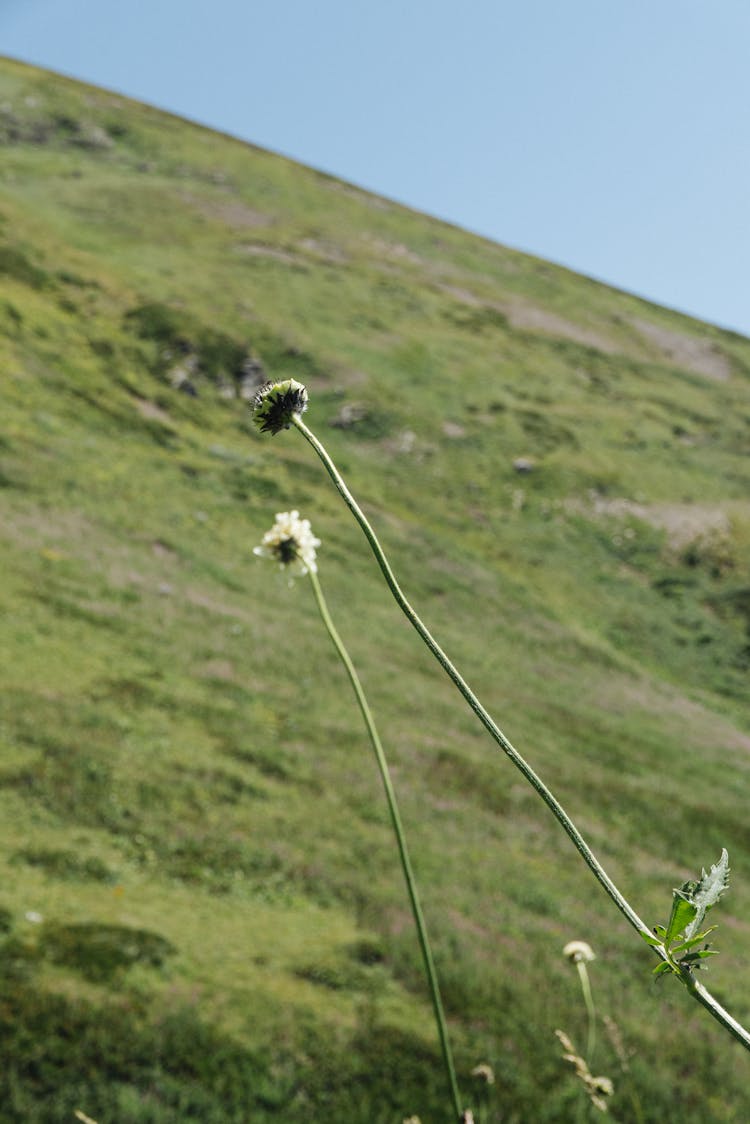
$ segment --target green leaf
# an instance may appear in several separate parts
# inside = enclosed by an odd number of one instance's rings
[[[723,848],[719,862],[711,866],[711,871],[707,874],[704,868],[701,874],[701,878],[690,895],[690,900],[696,911],[693,919],[684,930],[684,934],[687,939],[694,938],[708,910],[717,902],[728,886],[728,877],[729,871],[727,850]]]
[[[657,976],[664,973],[668,971],[674,971],[672,964],[668,962],[662,962],[653,969],[653,974]]]
[[[652,936],[641,932],[641,937],[646,943],[652,947],[660,947],[663,943],[663,938],[656,936]],[[660,925],[658,928],[664,929]]]
[[[672,953],[676,954],[682,951],[686,951],[703,942],[711,932],[712,932],[719,926],[713,925],[703,932],[688,940],[686,940],[672,947]]]
[[[680,959],[679,964],[680,968],[684,970],[697,970],[702,967],[698,962],[710,956],[718,955],[718,950],[705,949],[695,953],[690,953]]]
[[[670,943],[674,941],[688,928],[695,918],[697,908],[693,902],[686,899],[684,891],[675,889],[673,893],[672,911],[670,917],[665,936],[665,943]]]

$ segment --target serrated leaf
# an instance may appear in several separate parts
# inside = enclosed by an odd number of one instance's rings
[[[675,889],[673,893],[672,911],[670,917],[665,936],[665,942],[670,943],[676,940],[691,924],[694,920],[697,908],[693,902],[686,899],[683,895],[683,891]]]
[[[684,934],[685,938],[690,939],[695,936],[705,917],[706,912],[716,903],[727,888],[729,871],[727,850],[723,848],[719,862],[712,865],[709,874],[703,868],[701,878],[690,895],[691,903],[695,908],[695,916],[685,929]]]

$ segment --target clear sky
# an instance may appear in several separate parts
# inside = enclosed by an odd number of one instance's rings
[[[441,0],[128,0],[0,0],[0,52],[116,90],[264,146],[500,241],[750,335],[750,0]]]

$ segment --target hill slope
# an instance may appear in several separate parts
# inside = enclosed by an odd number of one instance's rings
[[[414,939],[373,762],[305,582],[290,588],[251,554],[278,509],[299,508],[321,538],[321,581],[365,683],[395,769],[468,1098],[477,1061],[496,1069],[490,1120],[569,1121],[578,1095],[558,1056],[557,1025],[583,1041],[583,1016],[576,982],[559,951],[569,938],[586,937],[599,953],[593,980],[600,1010],[614,1015],[633,1057],[622,1079],[611,1047],[602,1041],[598,1066],[616,1079],[615,1119],[632,1119],[632,1089],[647,1121],[747,1120],[747,1060],[676,987],[653,988],[649,955],[627,931],[554,824],[489,743],[390,603],[363,540],[297,434],[261,439],[249,422],[246,397],[263,374],[300,377],[311,391],[310,417],[374,522],[415,605],[506,730],[578,821],[606,865],[649,923],[664,920],[672,887],[728,848],[735,875],[709,983],[741,1020],[750,1016],[750,839],[746,815],[750,641],[750,342],[480,239],[292,163],[121,98],[7,60],[0,64],[0,553],[3,626],[0,732],[0,859],[3,863],[2,1020],[6,1044],[0,1120],[67,1121],[76,1107],[103,1121],[398,1121],[411,1113],[439,1121],[443,1082]]]

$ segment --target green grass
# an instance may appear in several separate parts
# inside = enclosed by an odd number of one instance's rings
[[[3,636],[0,711],[0,925],[1,1120],[52,1124],[80,1109],[105,1122],[358,1121],[444,1120],[446,1096],[426,990],[378,781],[353,703],[304,581],[293,586],[251,554],[278,509],[298,508],[322,539],[320,581],[361,675],[391,760],[443,984],[463,1090],[476,1103],[470,1068],[485,1060],[497,1071],[490,1120],[564,1122],[574,1117],[577,1091],[559,1056],[556,1026],[582,1042],[585,1023],[576,981],[560,952],[568,939],[586,937],[599,955],[591,971],[599,1009],[614,1016],[632,1053],[631,1073],[648,1121],[739,1122],[748,1119],[747,1059],[676,986],[652,984],[649,954],[619,920],[557,828],[470,717],[390,602],[361,537],[299,435],[258,436],[240,394],[246,358],[309,384],[311,425],[326,443],[381,535],[408,596],[517,746],[553,788],[645,920],[664,922],[672,888],[728,848],[734,872],[707,983],[741,1020],[750,1018],[750,916],[746,776],[750,650],[750,342],[408,211],[277,157],[114,96],[7,61],[0,66],[0,553]],[[614,1118],[628,1119],[627,1083],[604,1039],[596,1067],[615,1079]],[[534,459],[530,474],[513,469],[516,457]],[[175,387],[184,367],[195,396]]]

